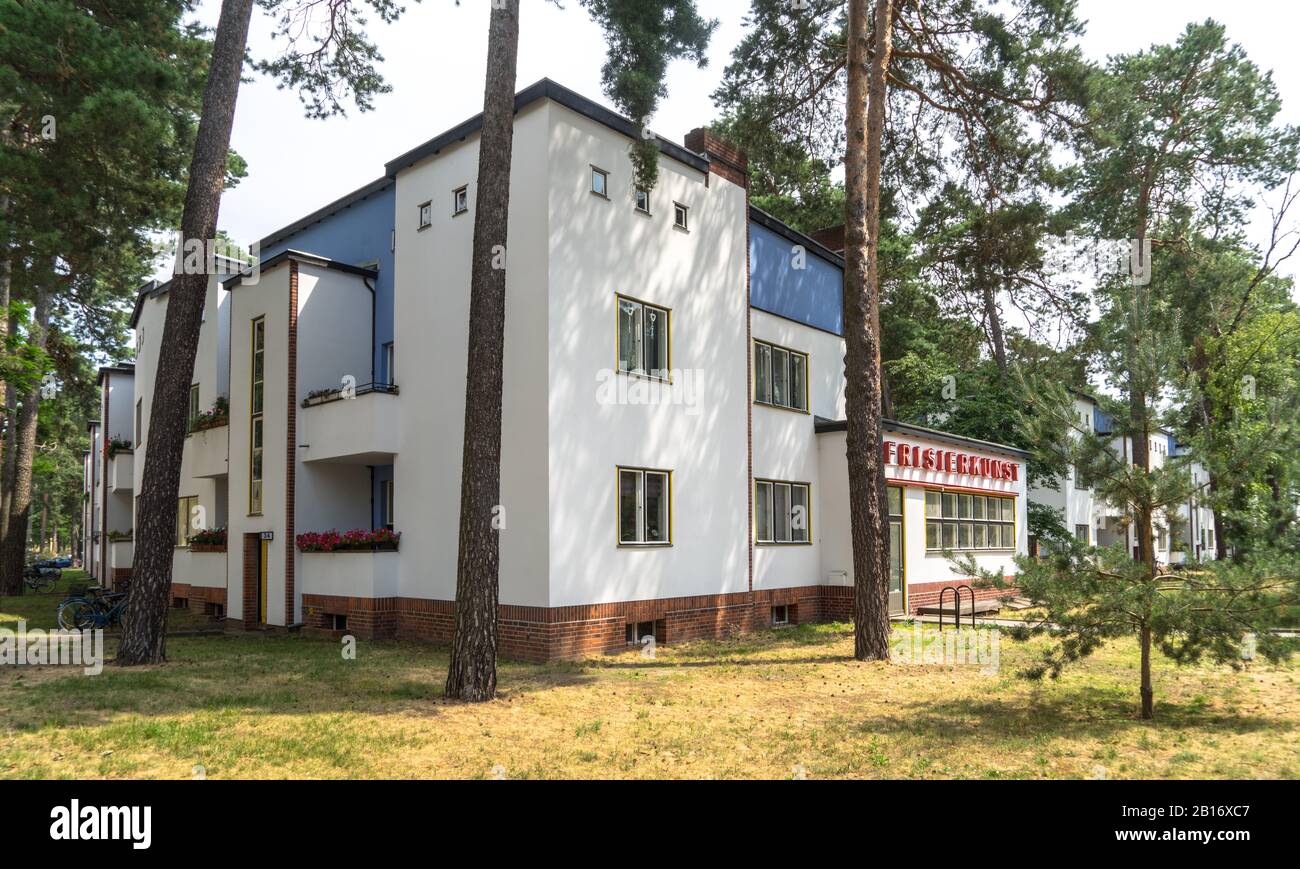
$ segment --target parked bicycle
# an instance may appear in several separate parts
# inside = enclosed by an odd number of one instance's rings
[[[97,628],[101,629],[119,626],[127,601],[127,591],[107,591],[100,586],[94,586],[86,590],[86,594],[67,598],[59,605],[57,619],[60,629],[80,631]]]
[[[26,566],[23,571],[23,580],[25,585],[34,591],[43,593],[51,591],[62,576],[62,572],[60,568],[52,566],[45,562],[36,562]]]

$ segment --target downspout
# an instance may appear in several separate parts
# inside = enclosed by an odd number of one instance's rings
[[[363,283],[371,293],[371,347],[370,360],[371,372],[370,383],[372,388],[376,385],[375,353],[377,349],[377,327],[376,323],[377,311],[377,296],[375,287],[366,276],[362,276]],[[372,502],[373,500],[373,469],[372,471]],[[372,521],[374,516],[372,508]]]

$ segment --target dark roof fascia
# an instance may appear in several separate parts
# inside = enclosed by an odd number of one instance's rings
[[[844,258],[810,237],[798,231],[756,206],[751,204],[749,208],[750,218],[764,227],[813,252],[823,259],[841,269],[845,269],[845,262]]]
[[[904,423],[886,418],[882,420],[882,427],[889,431],[928,439],[957,446],[973,447],[981,450],[1000,453],[1024,460],[1030,459],[1031,455],[1028,451],[1002,444],[984,441]],[[847,420],[832,420],[819,416],[813,421],[816,434],[847,431]]]
[[[304,264],[336,270],[370,279],[377,279],[378,271],[374,269],[351,265],[308,252],[286,249],[259,263],[259,272],[269,271],[289,260],[297,261]],[[241,284],[246,274],[235,274],[221,283],[229,289],[233,289]]]
[[[537,100],[549,99],[634,140],[641,137],[641,129],[634,122],[549,79],[545,78],[516,93],[514,106],[516,113]],[[455,143],[463,140],[481,129],[483,118],[481,113],[387,162],[385,169],[387,178],[395,178],[399,172]],[[709,168],[709,160],[677,144],[656,135],[655,139],[661,153],[707,175]]]
[[[97,376],[97,385],[102,385],[104,380],[105,376],[111,373],[134,375],[135,363],[122,363],[120,364],[100,367]]]
[[[296,221],[271,233],[259,241],[259,248],[266,248],[274,245],[314,224],[319,222],[385,189],[393,184],[391,177],[385,176],[368,183]]]

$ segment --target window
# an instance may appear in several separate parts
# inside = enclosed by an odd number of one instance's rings
[[[627,645],[640,645],[646,637],[655,638],[655,624],[652,620],[634,623],[627,623],[625,630],[625,639]]]
[[[381,513],[380,518],[380,525],[390,530],[394,529],[394,480],[383,480],[380,486],[381,493],[380,506]]]
[[[679,203],[674,203],[674,226],[679,229],[689,232],[688,219],[688,207]]]
[[[608,173],[592,165],[591,170],[591,192],[602,197],[608,198]]]
[[[418,206],[418,229],[428,228],[431,224],[432,206],[431,201],[426,201]]]
[[[641,188],[637,188],[634,193],[635,203],[636,210],[645,214],[650,214],[649,199],[649,192]]]
[[[1015,549],[1015,499],[927,489],[926,494],[926,551],[957,550]]]
[[[1072,472],[1074,487],[1077,490],[1087,490],[1091,489],[1091,484],[1084,476],[1081,470],[1078,466],[1072,466]]]
[[[887,488],[887,507],[889,518],[889,591],[891,595],[903,593],[905,563],[903,549],[903,492],[900,487],[891,486]],[[891,610],[895,608],[891,605]]]
[[[200,530],[197,521],[197,515],[198,499],[196,495],[178,498],[176,521],[176,537],[175,546],[184,547],[189,545],[189,537]]]
[[[468,185],[458,188],[453,191],[453,216],[457,216],[468,212]]]
[[[671,544],[671,473],[668,471],[619,467],[618,472],[618,541],[620,545],[653,544]]]
[[[783,544],[803,544],[809,542],[811,522],[809,484],[766,480],[756,480],[755,485],[755,526],[756,541],[760,543]]]
[[[755,402],[807,412],[807,380],[808,358],[807,354],[764,342],[755,341]]]
[[[391,386],[395,383],[395,363],[394,342],[387,342],[382,345],[382,358],[384,382]]]
[[[789,607],[785,605],[771,607],[771,623],[776,626],[789,624]]]
[[[250,427],[249,494],[249,515],[262,513],[263,497],[264,401],[265,318],[258,317],[252,321]]]
[[[1078,541],[1083,544],[1086,545],[1090,544],[1090,526],[1087,524],[1075,524],[1075,536]]]
[[[649,305],[627,297],[617,296],[618,316],[618,326],[616,339],[619,371],[634,372],[665,380],[669,380],[670,364],[670,313],[667,309]]]
[[[188,416],[189,424],[192,426],[200,413],[200,384],[192,384],[189,394],[189,407]]]
[[[143,444],[145,439],[142,421],[142,403],[143,399],[137,399],[135,410],[135,425],[134,429],[135,441],[136,446]]]

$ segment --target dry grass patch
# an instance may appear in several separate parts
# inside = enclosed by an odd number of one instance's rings
[[[164,666],[84,677],[75,672],[0,670],[0,775],[11,777],[189,777],[202,764],[208,777],[673,777],[996,777],[1151,777],[1300,777],[1300,669],[1253,664],[1243,673],[1208,668],[1178,669],[1161,660],[1157,672],[1157,722],[1136,720],[1137,654],[1132,642],[1115,642],[1056,683],[1029,684],[1013,675],[1032,649],[1003,639],[1001,673],[982,676],[978,668],[855,663],[848,625],[821,625],[762,632],[725,641],[662,647],[652,662],[635,653],[546,666],[502,664],[499,700],[472,706],[442,699],[446,651],[429,645],[360,642],[356,661],[343,660],[337,642],[303,637],[189,637],[170,640],[171,662]]]

